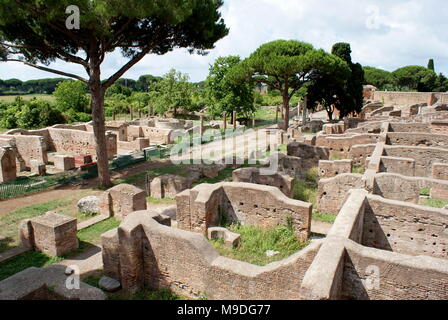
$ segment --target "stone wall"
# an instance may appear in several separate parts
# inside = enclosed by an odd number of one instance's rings
[[[136,150],[141,151],[150,146],[150,142],[149,139],[145,138],[136,138],[135,140],[131,141],[118,141],[117,144],[117,149],[121,151],[134,151]]]
[[[448,164],[436,163],[433,164],[432,173],[432,177],[435,179],[444,180],[448,180]]]
[[[316,141],[316,145],[320,147],[327,147],[330,151],[330,156],[334,156],[349,157],[350,153],[353,146],[358,145],[375,144],[381,139],[381,135],[371,134],[351,134],[343,136],[337,135],[329,136],[323,135],[319,135]]]
[[[264,175],[260,173],[260,169],[256,168],[241,168],[233,171],[232,178],[233,182],[253,183],[255,184],[271,186],[279,188],[285,195],[291,198],[293,197],[294,185],[294,179],[288,175],[280,173],[269,175]]]
[[[0,147],[0,183],[11,182],[15,180],[16,180],[17,174],[16,159],[15,154],[12,148],[8,147]]]
[[[320,242],[314,242],[301,251],[284,260],[261,267],[223,257],[219,255],[203,235],[187,231],[172,228],[159,224],[154,218],[157,214],[148,212],[136,213],[128,216],[119,229],[113,230],[102,236],[104,245],[103,256],[105,274],[116,278],[120,281],[124,290],[134,292],[141,288],[145,285],[154,289],[166,288],[176,293],[189,298],[196,299],[204,296],[211,300],[244,300],[248,299],[259,300],[296,300],[301,299],[300,284],[304,275],[320,246]]]
[[[362,181],[363,176],[358,174],[341,174],[333,178],[326,179],[322,179],[319,181],[318,194],[318,200],[317,209],[322,213],[334,215],[338,214],[345,201],[346,195],[350,189],[355,189],[363,187],[366,182]]]
[[[373,95],[373,100],[381,101],[385,104],[406,105],[411,105],[423,103],[427,103],[432,106],[435,102],[447,103],[448,99],[448,94],[446,93],[415,92],[401,92],[375,91]]]
[[[431,133],[435,134],[439,134],[448,135],[448,121],[432,121],[430,125]]]
[[[320,179],[321,178],[330,178],[336,176],[340,174],[348,173],[352,173],[353,165],[353,161],[351,160],[346,160],[330,161],[321,160],[319,163],[318,171]]]
[[[47,157],[48,145],[45,140],[42,136],[32,135],[0,135],[1,138],[10,139],[11,143],[11,146],[15,149],[16,153],[17,161],[23,163],[25,167],[30,168],[31,166],[31,160],[37,160],[42,163],[47,163],[48,159]],[[21,167],[22,170],[26,168]]]
[[[429,147],[399,146],[385,146],[384,152],[384,156],[395,157],[410,158],[415,160],[415,175],[422,177],[432,177],[432,168],[434,163],[448,163],[448,149],[436,148]]]
[[[392,133],[388,133],[387,138],[387,144],[390,145],[413,146],[431,147],[442,148],[448,148],[448,135],[441,135],[426,133],[413,133],[409,132],[401,133],[394,132]]]
[[[167,197],[169,198],[173,198],[179,193],[190,188],[191,188],[193,180],[185,177],[167,174],[167,175],[158,176],[151,181],[149,193],[152,198],[158,199],[162,199]]]
[[[376,144],[370,144],[368,145],[356,145],[351,148],[350,153],[348,158],[352,159],[355,165],[360,165],[364,167],[366,163],[368,157],[369,157],[374,153],[376,146]]]
[[[430,189],[431,197],[437,199],[444,200],[448,200],[448,181],[419,177],[410,177],[398,174],[384,173],[375,174],[373,193],[388,199],[399,200],[414,203],[418,203],[421,189],[426,188]]]
[[[346,255],[344,260],[343,275],[341,282],[341,289],[338,298],[342,299],[357,300],[446,300],[448,294],[446,284],[448,281],[448,263],[444,260],[427,257],[411,257],[406,255],[365,247],[357,244],[351,241],[346,241],[345,246]],[[366,285],[365,279],[372,275],[374,271],[379,271],[379,287],[375,287],[375,279],[370,287]],[[373,270],[371,266],[375,266]]]
[[[180,229],[197,232],[206,235],[209,227],[219,226],[224,216],[228,223],[239,222],[245,225],[253,225],[263,227],[272,227],[291,224],[300,240],[307,240],[310,234],[312,209],[311,204],[291,199],[285,196],[278,188],[247,183],[220,183],[215,185],[203,184],[192,189],[184,191],[176,196],[177,204],[177,221]]]
[[[396,173],[399,174],[412,177],[415,176],[415,159],[404,158],[388,157],[384,156],[380,158],[380,172]]]
[[[172,144],[173,142],[173,137],[174,131],[170,129],[155,128],[149,127],[142,127],[143,134],[145,138],[149,138],[150,142],[153,144]]]
[[[96,144],[94,134],[90,132],[84,131],[65,129],[61,129],[49,128],[50,142],[50,150],[60,153],[71,155],[90,154],[96,159]],[[109,159],[112,159],[117,153],[117,135],[110,133],[106,135],[108,155]]]
[[[330,154],[330,150],[325,147],[320,147],[312,146],[302,143],[290,143],[287,147],[287,152],[288,156],[298,157],[302,159],[302,163],[304,170],[308,170],[312,168],[317,168],[320,160],[329,160]]]
[[[448,218],[448,212],[444,210],[415,205],[399,201],[385,199],[378,196],[371,195],[367,197],[367,202],[364,217],[364,227],[362,245],[375,248],[414,256],[423,255],[441,258],[448,259],[448,227],[446,223]]]
[[[389,133],[394,132],[403,133],[401,132],[416,133],[429,133],[430,131],[430,125],[423,123],[402,123],[390,122],[389,125]]]

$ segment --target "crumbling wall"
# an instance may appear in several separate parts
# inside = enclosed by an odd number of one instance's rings
[[[320,246],[320,242],[313,243],[303,250],[284,260],[261,267],[223,257],[217,253],[203,235],[161,225],[153,219],[154,214],[137,212],[127,217],[118,230],[114,230],[103,236],[103,243],[108,244],[103,252],[103,260],[108,262],[104,265],[105,275],[118,275],[124,290],[134,292],[146,285],[154,289],[167,288],[178,294],[194,299],[205,297],[216,300],[227,299],[280,300],[301,299],[300,284],[304,275]],[[117,240],[111,242],[113,238]]]
[[[234,182],[232,183],[221,183],[213,185],[203,184],[181,193],[176,196],[177,204],[177,219],[179,228],[200,233],[206,235],[209,227],[218,226],[223,215],[228,222],[239,222],[245,225],[254,225],[262,227],[272,227],[291,224],[300,240],[308,239],[310,232],[312,209],[312,205],[286,197],[278,188],[268,186]]]
[[[336,176],[340,174],[348,173],[352,173],[353,164],[353,160],[346,160],[328,161],[322,160],[320,161],[319,162],[318,173],[320,178],[330,178]]]
[[[240,169],[234,170],[232,176],[233,182],[253,183],[256,184],[271,186],[279,188],[285,195],[291,198],[293,197],[294,182],[294,178],[290,177],[289,175],[278,173],[270,175],[266,175],[262,174],[258,168],[244,168]]]
[[[448,259],[448,227],[446,223],[448,217],[448,213],[444,210],[425,207],[399,201],[386,199],[376,196],[368,195],[364,219],[364,228],[362,245],[366,246],[415,256],[424,255],[440,258]]]
[[[341,136],[329,136],[321,135],[317,137],[316,145],[320,147],[325,147],[330,150],[331,156],[336,155],[336,156],[349,157],[352,147],[356,145],[362,145],[373,144],[377,143],[380,139],[380,135],[372,134],[355,134],[357,135]]]
[[[9,147],[0,147],[0,183],[11,182],[15,180],[17,176],[16,158],[13,149]]]
[[[368,157],[371,157],[375,150],[376,146],[376,144],[370,144],[366,145],[356,145],[351,148],[348,158],[352,159],[355,165],[360,165],[364,167],[366,163]]]
[[[143,134],[145,138],[149,138],[150,142],[153,144],[172,144],[173,142],[173,135],[174,131],[170,129],[157,128],[149,127],[142,127]]]
[[[401,133],[405,132],[412,133],[426,133],[430,132],[430,127],[428,124],[422,123],[406,123],[390,122],[389,125],[389,133]]]
[[[448,100],[448,94],[444,93],[418,92],[406,92],[378,91],[373,92],[373,100],[381,101],[385,104],[404,105],[412,105],[416,104],[427,103],[430,105],[437,101],[441,102]]]
[[[444,260],[427,257],[412,257],[405,255],[371,248],[367,248],[350,241],[346,241],[345,244],[346,251],[340,298],[351,300],[446,300],[448,294],[446,284],[448,281],[448,263]],[[379,278],[372,278],[372,275],[378,275]],[[370,279],[369,283],[365,279]]]
[[[303,143],[290,143],[287,147],[287,152],[288,156],[292,156],[301,158],[304,170],[309,170],[309,169],[318,167],[319,160],[329,160],[330,155],[330,151],[328,148],[324,147],[311,146]]]
[[[448,135],[439,135],[427,133],[414,133],[410,132],[402,133],[398,133],[388,133],[387,138],[387,144],[390,145],[413,146],[433,147],[444,148],[448,148]]]
[[[384,156],[407,158],[415,159],[415,175],[422,177],[432,177],[432,168],[434,163],[448,163],[448,149],[428,147],[402,146],[385,146],[384,152]]]
[[[84,131],[65,129],[48,128],[49,132],[53,151],[70,155],[91,154],[95,158],[97,157],[96,150],[96,144],[94,134],[90,132]],[[106,140],[109,159],[113,159],[117,151],[117,135],[110,133],[106,135]]]
[[[17,158],[19,162],[23,162],[26,167],[31,168],[31,160],[36,160],[41,163],[48,163],[47,153],[48,149],[48,144],[42,136],[32,135],[1,135],[0,138],[11,139],[14,148],[17,153],[16,154]]]
[[[430,132],[434,134],[437,134],[448,135],[448,121],[432,121],[430,125]]]
[[[362,188],[366,182],[362,181],[363,176],[358,174],[341,174],[333,178],[326,179],[322,179],[319,181],[318,194],[318,201],[317,208],[320,212],[328,214],[337,215],[344,203],[347,194],[350,189],[355,189]]]
[[[380,172],[394,173],[407,176],[415,176],[415,160],[413,159],[406,158],[388,157],[384,156],[380,158]]]

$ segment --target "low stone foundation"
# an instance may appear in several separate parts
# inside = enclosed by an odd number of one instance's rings
[[[310,235],[312,208],[311,204],[291,199],[285,196],[278,188],[247,183],[220,183],[215,185],[204,184],[197,186],[191,190],[187,190],[177,195],[177,222],[180,229],[197,232],[206,235],[208,228],[219,225],[223,217],[230,223],[238,222],[244,225],[254,225],[262,227],[274,227],[280,225],[291,225],[300,240],[305,241]]]

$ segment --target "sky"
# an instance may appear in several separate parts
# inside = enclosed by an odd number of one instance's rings
[[[226,24],[230,29],[229,35],[216,43],[215,49],[211,50],[207,56],[191,55],[184,49],[177,49],[163,56],[148,55],[123,76],[127,78],[137,79],[140,75],[147,74],[161,76],[173,68],[189,75],[192,82],[202,81],[207,77],[209,66],[218,56],[237,55],[246,58],[263,43],[280,39],[304,41],[310,43],[316,48],[322,48],[329,52],[335,42],[350,42],[352,49],[352,58],[355,62],[392,71],[405,65],[419,65],[426,66],[430,57],[435,60],[436,72],[448,73],[448,2],[444,0],[282,0],[224,0],[224,5],[220,10]],[[56,77],[58,76],[17,63],[10,62],[0,64],[0,79],[16,78],[23,80]],[[103,77],[109,77],[127,61],[118,51],[109,55],[103,64]],[[51,67],[85,76],[85,71],[75,65],[56,62]]]

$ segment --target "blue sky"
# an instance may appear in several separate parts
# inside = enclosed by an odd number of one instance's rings
[[[448,2],[443,0],[267,0],[224,0],[225,4],[221,10],[226,23],[230,29],[229,35],[217,43],[215,49],[206,56],[191,55],[185,50],[179,49],[163,56],[148,55],[132,69],[126,73],[125,77],[136,79],[143,74],[163,75],[172,68],[188,73],[192,81],[201,81],[207,76],[209,66],[218,56],[235,55],[246,57],[263,43],[279,39],[294,39],[308,42],[319,48],[329,51],[334,43],[343,41],[351,43],[353,60],[363,64],[382,68],[392,71],[399,67],[407,65],[426,65],[430,57],[435,59],[436,71],[448,74]],[[57,76],[16,63],[2,63],[0,67],[0,79],[15,78],[26,80]],[[108,57],[103,65],[103,77],[111,76],[125,61],[117,51]],[[52,67],[78,74],[85,75],[85,70],[73,65],[57,62]]]

